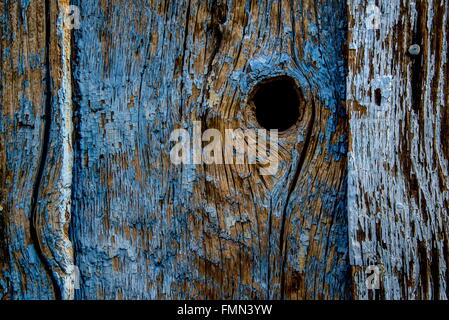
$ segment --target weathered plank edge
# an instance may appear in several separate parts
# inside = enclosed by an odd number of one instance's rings
[[[47,29],[49,62],[48,60],[50,101],[47,101],[46,124],[41,161],[42,172],[38,176],[39,191],[36,202],[33,222],[41,251],[48,265],[52,270],[58,298],[67,299],[74,299],[75,272],[73,250],[69,235],[69,228],[71,213],[72,172],[73,164],[73,148],[72,144],[73,136],[71,65],[71,31],[64,21],[64,13],[69,4],[69,0],[47,0],[48,25]]]

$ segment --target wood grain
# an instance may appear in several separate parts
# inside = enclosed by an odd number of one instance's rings
[[[449,150],[448,73],[448,0],[391,1],[378,4],[380,23],[372,28],[371,0],[328,1],[223,0],[138,0],[2,1],[0,6],[1,31],[0,44],[0,299],[434,299],[448,299],[449,253],[447,210],[449,206],[448,169]],[[226,129],[260,129],[252,99],[258,84],[283,76],[292,80],[299,91],[300,116],[295,125],[279,134],[279,170],[272,176],[260,175],[260,165],[247,164],[219,165],[175,165],[170,160],[172,130],[183,128],[193,134],[198,121],[203,130],[214,128],[224,135]],[[79,7],[82,17],[79,31],[66,28],[61,13],[69,3]],[[369,290],[366,284],[370,264],[382,267],[380,290]],[[74,288],[74,269],[80,268],[80,289]],[[412,56],[408,51],[411,44],[419,44],[421,52]]]
[[[2,24],[0,53],[1,73],[0,165],[0,299],[11,299],[54,298],[55,294],[51,279],[51,271],[47,268],[37,241],[37,236],[33,221],[33,210],[37,202],[37,189],[39,185],[40,173],[46,117],[46,107],[48,96],[48,62],[46,4],[42,1],[21,2],[17,1],[1,1],[0,12]]]
[[[380,24],[378,30],[368,30],[366,22],[369,17],[366,10],[369,1],[352,1],[349,10],[349,40],[348,108],[350,116],[349,217],[351,264],[353,271],[354,299],[447,299],[449,295],[448,286],[449,255],[448,246],[448,148],[448,124],[447,120],[449,91],[448,76],[448,1],[395,1],[383,2],[380,6]],[[384,270],[379,291],[367,291],[365,269],[368,264],[381,265]],[[408,53],[409,47],[417,43],[421,49],[420,55],[413,56]],[[381,103],[376,103],[376,91],[380,94]]]
[[[250,1],[244,2],[192,1],[163,2],[153,1],[78,1],[83,15],[82,30],[74,32],[74,74],[76,117],[76,138],[72,227],[76,261],[84,281],[76,297],[89,299],[174,298],[276,298],[297,299],[320,298],[345,298],[349,296],[347,225],[345,200],[346,146],[344,106],[345,66],[344,55],[345,27],[345,5],[322,1]],[[193,128],[193,121],[201,121],[203,129],[216,128],[223,133],[226,128],[259,128],[248,98],[256,83],[280,75],[288,75],[294,79],[303,93],[302,115],[296,126],[281,134],[281,167],[276,176],[262,178],[256,165],[205,165],[175,166],[169,162],[170,132],[177,128]]]

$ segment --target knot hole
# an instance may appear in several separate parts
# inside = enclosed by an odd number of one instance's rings
[[[295,125],[298,121],[300,117],[300,111],[301,101],[303,98],[301,92],[294,79],[288,76],[279,76],[262,81],[255,86],[250,95],[250,99],[255,109],[256,119],[260,126],[268,130],[277,129],[281,132],[285,131]]]

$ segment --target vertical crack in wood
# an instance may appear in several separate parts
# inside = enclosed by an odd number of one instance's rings
[[[68,6],[69,0],[62,1],[46,0],[46,97],[44,135],[38,173],[33,192],[32,215],[32,235],[38,249],[40,257],[52,280],[56,299],[73,299],[76,273],[74,263],[72,244],[69,238],[69,230],[71,210],[71,196],[73,157],[72,141],[73,137],[72,94],[72,87],[70,66],[71,52],[71,34],[70,27],[64,24],[64,11]]]
[[[423,58],[421,54],[413,58],[412,65],[412,82],[411,80],[412,88],[412,108],[415,113],[419,115],[423,111],[422,100],[422,90],[423,82],[422,84],[423,63]],[[416,21],[416,25],[412,27],[414,28],[413,31],[412,40],[413,44],[417,44],[422,47],[423,35],[423,31],[426,27],[424,23],[425,23],[425,19],[423,19],[423,3],[417,0],[416,7],[417,14]]]
[[[45,49],[46,83],[44,120],[44,132],[42,140],[41,152],[37,174],[33,189],[30,220],[30,231],[32,240],[38,256],[50,278],[53,285],[53,289],[56,299],[61,299],[61,291],[57,281],[53,273],[50,265],[47,261],[43,252],[41,243],[38,236],[37,228],[39,227],[36,222],[37,210],[37,205],[39,198],[39,191],[41,187],[49,147],[51,120],[51,101],[52,97],[51,88],[51,74],[50,70],[51,66],[50,59],[50,35],[51,29],[50,4],[50,0],[45,0],[45,31],[46,45]]]
[[[186,14],[185,18],[186,20],[184,28],[183,51],[182,50],[181,62],[177,63],[180,64],[179,71],[182,75],[184,71],[185,59],[187,48],[187,41],[189,34],[189,26],[190,16],[191,4],[191,0],[188,1],[188,2]],[[180,77],[182,78],[182,80],[180,84],[180,88],[181,98],[179,110],[179,119],[182,120],[183,112],[183,108],[184,104],[183,99],[183,90],[185,85],[185,81],[184,77]]]
[[[212,51],[207,64],[205,80],[206,80],[206,84],[210,76],[213,62],[219,51],[222,43],[223,38],[223,34],[221,30],[221,24],[225,23],[226,17],[227,7],[220,2],[220,0],[214,0],[211,6],[210,10],[211,20],[208,26],[208,33],[213,43],[212,47]],[[206,48],[208,47],[207,40],[208,37],[206,37]]]
[[[291,197],[294,191],[298,181],[306,159],[312,135],[313,130],[313,126],[315,122],[315,104],[312,97],[312,113],[310,121],[307,130],[307,135],[303,145],[299,160],[297,165],[296,170],[289,188],[283,211],[280,232],[280,239],[279,243],[280,247],[281,275],[281,285],[280,289],[281,299],[284,300],[285,290],[285,270],[287,258],[287,253],[286,255],[288,244],[285,238],[285,225],[287,217],[287,212],[289,205]]]

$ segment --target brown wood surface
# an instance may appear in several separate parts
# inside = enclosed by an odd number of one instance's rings
[[[81,11],[80,29],[71,30],[64,23],[64,11],[70,1],[45,0],[5,1],[1,2],[0,93],[0,299],[219,299],[358,299],[381,298],[404,299],[447,299],[448,259],[448,87],[447,80],[448,0],[392,1],[378,4],[379,25],[372,29],[371,1],[253,0],[241,1],[71,0]],[[288,78],[296,86],[300,116],[293,126],[279,134],[279,169],[275,175],[260,175],[260,164],[208,165],[204,164],[176,165],[170,161],[172,130],[186,128],[193,135],[198,122],[204,130],[214,128],[224,135],[226,129],[260,129],[253,97],[261,84]],[[380,290],[368,290],[366,268],[371,265],[382,267]],[[412,44],[419,44],[422,52],[415,56],[406,53]],[[79,289],[73,276],[78,269],[80,274]]]

